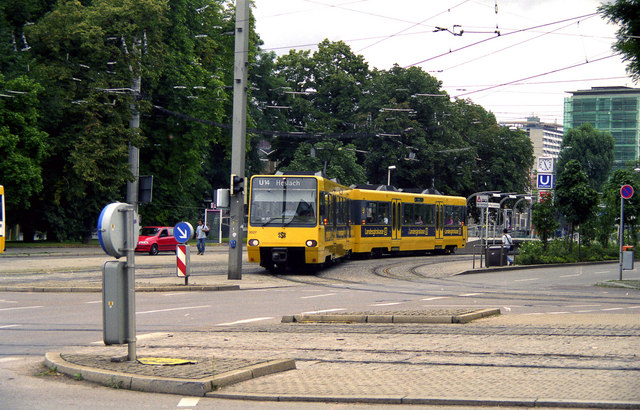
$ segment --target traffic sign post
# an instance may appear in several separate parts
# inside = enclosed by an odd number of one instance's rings
[[[180,222],[174,226],[174,236],[177,242],[182,243],[186,243],[193,236],[194,230],[192,226],[189,222]]]
[[[185,277],[185,285],[188,285],[188,278],[190,275],[190,247],[184,244],[176,245],[177,269],[177,277]]]
[[[99,242],[104,251],[111,256],[118,258],[126,256],[127,262],[106,263],[103,268],[103,338],[105,344],[120,344],[127,341],[128,347],[128,361],[136,361],[135,292],[135,270],[134,253],[139,234],[139,219],[134,205],[116,202],[108,205],[103,209],[99,217],[97,229]],[[117,311],[112,311],[117,304]]]
[[[624,233],[624,201],[629,199],[634,195],[634,190],[632,186],[627,184],[621,186],[620,191],[621,198],[620,219],[620,227],[619,240],[620,244],[619,271],[619,280],[622,280],[622,272],[624,268],[624,251],[623,247]],[[633,259],[633,253],[631,250],[630,255]],[[631,266],[633,265],[631,261]]]
[[[177,277],[185,277],[185,285],[188,285],[188,278],[190,274],[190,247],[186,243],[193,236],[194,230],[192,226],[189,222],[178,222],[174,228],[174,237],[180,244],[176,246],[177,270]]]

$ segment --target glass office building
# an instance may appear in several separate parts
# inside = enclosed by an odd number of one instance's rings
[[[600,131],[607,131],[611,133],[615,141],[614,156],[614,168],[622,168],[628,163],[638,161],[640,150],[639,145],[640,141],[639,126],[640,89],[625,87],[594,87],[589,90],[582,90],[569,92],[573,96],[565,98],[564,109],[564,132],[588,122]]]

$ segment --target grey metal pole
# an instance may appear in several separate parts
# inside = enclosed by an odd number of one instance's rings
[[[128,361],[137,361],[136,346],[136,328],[135,317],[136,313],[135,306],[135,271],[134,252],[135,248],[134,239],[135,236],[134,231],[134,219],[138,216],[134,205],[130,205],[127,210],[126,221],[127,230],[126,235],[126,256],[127,260],[126,267],[127,275],[126,279],[127,295],[126,307],[127,311],[127,330],[128,356]]]
[[[619,243],[620,248],[619,257],[619,280],[622,280],[623,276],[623,250],[624,228],[624,198],[621,197],[620,220],[620,230],[619,239],[620,245]]]
[[[231,172],[243,180],[245,173],[246,125],[247,93],[248,50],[249,28],[249,0],[236,0],[235,50],[234,65],[232,140],[232,149]],[[242,264],[244,213],[244,196],[242,192],[235,194],[231,191],[230,202],[230,242],[235,240],[235,247],[229,246],[228,273],[228,280],[242,280]]]
[[[137,212],[138,205],[139,177],[139,148],[129,143],[129,155],[128,160],[131,173],[133,174],[134,180],[127,182],[127,203],[133,205],[135,211]],[[130,105],[132,117],[129,123],[130,128],[134,129],[138,129],[140,125],[140,114],[136,106],[136,101],[141,91],[141,79],[139,75],[134,80],[132,88],[134,100]]]
[[[130,143],[128,160],[130,169],[134,179],[127,182],[127,202],[131,207],[127,214],[126,222],[127,230],[126,234],[127,284],[127,316],[128,324],[127,329],[128,357],[128,361],[137,361],[136,346],[135,299],[135,268],[134,219],[137,218],[138,202],[139,174],[139,148]],[[130,105],[132,117],[129,124],[130,128],[134,129],[138,129],[140,124],[140,115],[136,105],[141,89],[141,77],[139,73],[133,80],[132,89],[133,100]]]

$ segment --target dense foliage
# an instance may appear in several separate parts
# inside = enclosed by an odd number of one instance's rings
[[[9,0],[0,5],[0,88],[23,93],[0,99],[1,182],[7,190],[9,226],[20,222],[28,239],[35,230],[46,232],[49,239],[89,239],[101,207],[112,201],[124,201],[126,181],[132,178],[127,164],[129,144],[140,148],[141,175],[154,175],[153,202],[140,208],[143,224],[169,224],[198,218],[213,189],[229,185],[231,102],[230,87],[233,81],[234,3],[226,0],[43,0],[26,2]],[[342,42],[322,41],[315,52],[294,50],[281,56],[261,50],[261,41],[251,23],[247,157],[247,175],[264,172],[265,160],[271,160],[279,169],[321,171],[346,183],[386,183],[388,165],[396,165],[391,184],[406,188],[434,188],[446,194],[465,195],[487,189],[525,193],[530,189],[529,171],[533,164],[532,145],[524,132],[499,127],[493,114],[468,100],[451,100],[436,78],[417,67],[376,70]],[[140,128],[130,127],[132,107],[142,112]],[[141,84],[140,95],[131,91],[137,78]]]
[[[551,240],[546,245],[539,241],[526,241],[520,246],[518,254],[515,259],[515,263],[523,265],[536,264],[570,263],[584,261],[591,261],[614,260],[619,257],[619,249],[615,247],[604,248],[601,244],[595,243],[572,247],[565,240]]]

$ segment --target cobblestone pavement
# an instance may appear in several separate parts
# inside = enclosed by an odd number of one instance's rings
[[[389,402],[400,398],[404,404],[418,398],[421,404],[433,399],[460,400],[467,404],[479,402],[487,404],[509,403],[513,400],[524,400],[526,404],[548,402],[561,407],[567,405],[610,407],[640,407],[640,318],[636,315],[619,315],[507,316],[493,317],[462,325],[287,324],[204,329],[199,332],[161,334],[146,338],[139,344],[139,355],[196,358],[223,356],[226,361],[238,360],[295,359],[297,369],[256,378],[221,388],[212,394],[218,397],[245,397],[286,400],[304,397],[330,401],[369,398]],[[123,347],[74,347],[74,354],[123,354]],[[188,368],[174,366],[174,376]]]

